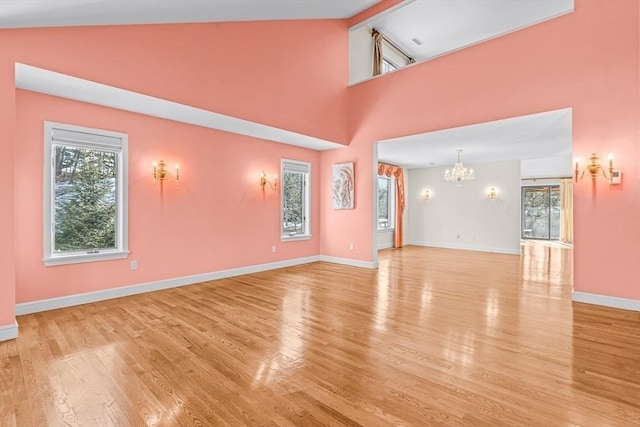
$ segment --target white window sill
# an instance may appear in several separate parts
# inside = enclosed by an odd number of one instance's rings
[[[309,234],[299,234],[301,235],[285,236],[281,236],[281,242],[296,241],[305,240],[309,240],[313,237]]]
[[[377,231],[380,232],[393,232],[394,230],[394,228],[378,228]]]
[[[118,259],[123,259],[128,257],[128,251],[105,251],[93,254],[79,253],[60,255],[49,257],[43,259],[45,266],[52,266],[69,264],[95,262]]]

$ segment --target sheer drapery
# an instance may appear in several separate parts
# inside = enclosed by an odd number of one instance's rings
[[[573,242],[573,182],[572,178],[564,178],[560,180],[561,213],[560,241],[571,243]]]
[[[383,54],[383,50],[382,43],[383,39],[382,34],[375,30],[372,31],[373,43],[373,76],[380,75],[382,72]]]
[[[404,174],[404,170],[403,168],[383,163],[378,163],[378,176],[394,177],[396,182],[396,198],[395,196],[396,204],[395,221],[394,242],[394,248],[401,248],[403,245],[403,214],[405,206]]]

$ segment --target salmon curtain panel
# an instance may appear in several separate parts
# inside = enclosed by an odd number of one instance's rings
[[[382,73],[383,51],[382,42],[383,38],[381,33],[374,29],[372,32],[373,42],[373,76],[379,75]]]
[[[561,217],[560,240],[564,242],[573,243],[573,182],[572,178],[562,178],[560,182],[561,212]]]
[[[396,211],[395,220],[394,243],[394,248],[399,248],[403,247],[403,214],[405,207],[404,171],[403,168],[383,163],[378,163],[378,176],[394,177],[396,184]]]

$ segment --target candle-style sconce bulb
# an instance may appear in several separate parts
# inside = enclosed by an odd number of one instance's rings
[[[175,178],[171,176],[171,175],[167,169],[164,160],[160,160],[159,162],[153,162],[153,180],[155,185],[158,181],[162,184],[167,178],[175,182],[176,184],[179,183],[180,175],[179,166],[180,165],[176,164],[175,174]]]

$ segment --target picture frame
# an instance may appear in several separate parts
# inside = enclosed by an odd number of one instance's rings
[[[354,162],[348,162],[344,163],[332,164],[332,206],[334,210],[354,209],[355,191],[355,187]]]

